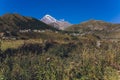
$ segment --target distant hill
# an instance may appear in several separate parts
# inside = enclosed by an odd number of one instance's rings
[[[36,19],[31,17],[27,17],[17,14],[6,14],[0,17],[0,31],[16,31],[22,29],[39,29],[46,30],[44,29],[56,30],[56,29],[40,21]]]
[[[75,30],[79,31],[81,29],[87,29],[85,28],[92,30],[105,30],[109,28],[110,29],[113,24],[102,21],[98,20],[88,20],[90,21],[83,22],[80,24],[76,24],[71,26],[66,29],[67,30],[71,30],[72,31],[74,30],[77,31]]]
[[[120,24],[114,24],[106,22],[99,20],[88,20],[90,21],[82,22],[83,23],[73,25],[67,28],[66,31],[76,31],[82,33],[95,34],[105,38],[120,38],[119,33],[120,35]],[[114,35],[115,33],[115,37]]]

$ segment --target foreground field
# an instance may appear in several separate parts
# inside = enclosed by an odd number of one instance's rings
[[[28,40],[2,40],[1,43],[1,49],[4,51],[9,48],[15,49],[26,43],[42,43],[42,40],[40,39],[30,39]]]
[[[118,71],[120,70],[120,45],[119,43],[107,42],[102,42],[100,47],[97,46],[95,41],[93,40],[87,40],[85,39],[68,41],[67,43],[60,41],[54,41],[49,40],[45,41],[45,42],[39,39],[34,40],[33,39],[29,40],[25,40],[9,41],[3,41],[2,44],[2,50],[0,56],[0,79],[3,80],[119,80],[119,75]]]

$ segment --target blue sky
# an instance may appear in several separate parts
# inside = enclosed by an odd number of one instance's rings
[[[34,17],[38,19],[42,18],[45,14],[49,14],[54,17],[58,19],[64,19],[72,23],[76,23],[76,24],[90,19],[103,20],[108,22],[119,23],[120,23],[120,0],[0,0],[0,15],[2,15],[6,13],[17,13],[26,16],[30,16]]]

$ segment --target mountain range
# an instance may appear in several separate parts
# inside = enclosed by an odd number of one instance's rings
[[[104,21],[98,20],[90,20],[83,22],[79,24],[70,24],[69,22],[62,20],[58,20],[53,17],[49,15],[46,15],[41,19],[40,20],[32,17],[28,17],[17,14],[6,14],[2,16],[0,16],[0,32],[9,31],[15,31],[28,29],[35,30],[35,29],[44,30],[48,29],[51,30],[62,30],[70,32],[79,32],[81,34],[94,34],[99,36],[103,38],[120,38],[120,24],[116,24],[110,23]]]

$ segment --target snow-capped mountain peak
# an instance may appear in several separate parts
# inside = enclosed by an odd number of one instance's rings
[[[57,21],[55,18],[47,14],[48,15],[46,15],[40,20],[46,23],[47,24],[49,24]]]
[[[47,14],[47,15],[44,16],[41,20],[41,21],[54,27],[61,30],[63,30],[67,27],[72,25],[68,22],[66,21],[63,20],[65,19],[62,19],[58,20],[51,16]]]

